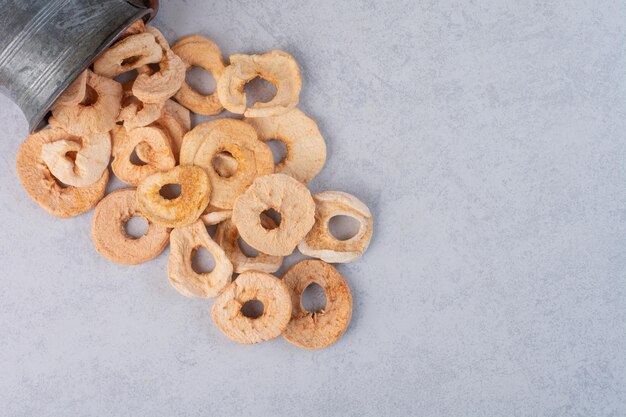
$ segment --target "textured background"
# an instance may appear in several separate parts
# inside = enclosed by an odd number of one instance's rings
[[[226,54],[284,49],[297,57],[304,75],[301,108],[317,120],[328,142],[329,156],[325,170],[311,185],[313,190],[338,189],[356,194],[371,207],[376,219],[375,236],[367,256],[354,264],[338,266],[354,291],[354,318],[346,335],[334,346],[318,353],[301,350],[280,339],[254,346],[233,345],[210,323],[210,301],[185,299],[171,288],[165,276],[166,253],[155,261],[134,268],[112,264],[95,252],[89,237],[91,214],[64,221],[50,217],[26,196],[14,174],[14,156],[27,126],[18,109],[5,98],[0,99],[0,216],[3,226],[0,232],[0,416],[112,415],[121,416],[281,415],[612,416],[626,416],[626,172],[625,7],[621,1],[319,1],[164,1],[157,23],[170,39],[197,31],[214,39]]]

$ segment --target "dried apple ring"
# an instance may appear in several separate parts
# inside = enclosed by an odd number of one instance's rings
[[[152,124],[166,132],[170,141],[170,146],[175,159],[178,161],[181,148],[184,136],[189,130],[190,118],[188,110],[169,99],[165,104],[159,118]],[[146,143],[139,143],[135,150],[140,160],[144,161],[149,160],[150,146]],[[179,107],[182,111],[168,103],[172,103]],[[185,112],[187,112],[185,119]]]
[[[132,217],[144,217],[137,206],[136,197],[136,192],[134,188],[115,190],[99,202],[94,211],[91,234],[96,250],[111,261],[123,264],[134,265],[148,261],[157,257],[165,248],[169,241],[169,232],[167,228],[151,222],[147,218],[148,226],[147,231],[143,236],[136,238],[128,235],[125,229],[126,224]]]
[[[133,94],[144,103],[162,103],[174,95],[180,88],[185,78],[186,70],[185,65],[181,59],[171,50],[167,41],[160,31],[153,27],[148,27],[147,31],[155,37],[156,41],[163,51],[163,56],[159,63],[159,70],[153,74],[146,70],[140,72],[133,85]]]
[[[292,306],[292,313],[290,322],[282,334],[285,339],[291,343],[305,349],[321,349],[329,346],[336,342],[345,332],[350,322],[352,313],[352,298],[349,287],[337,270],[327,263],[317,260],[306,260],[300,262],[289,269],[284,275],[282,280],[288,288],[291,296]],[[319,285],[324,291],[326,298],[326,306],[321,312],[308,312],[301,303],[303,291],[312,283]]]
[[[113,146],[113,161],[111,165],[114,173],[119,179],[128,184],[133,185],[137,185],[145,178],[157,172],[170,170],[175,166],[176,162],[171,147],[169,136],[161,128],[154,126],[150,126],[133,129],[129,133],[121,125],[112,130]],[[131,160],[132,153],[139,144],[144,144],[143,152],[139,157],[146,164],[142,165],[136,165]]]
[[[272,152],[266,144],[258,140],[253,128],[240,120],[225,118],[210,121],[197,126],[185,135],[180,155],[180,163],[186,165],[196,165],[205,169],[211,180],[213,190],[210,205],[224,209],[231,209],[235,200],[258,176],[272,173],[274,168]],[[219,162],[221,152],[238,163],[235,172],[229,171],[230,176],[222,177],[219,172],[223,174],[227,171],[217,170],[213,163]]]
[[[88,72],[89,71],[85,70],[77,77],[75,81],[71,84],[55,102],[54,106],[62,105],[67,106],[71,106],[76,105],[83,101],[86,95],[87,89]]]
[[[117,42],[121,41],[121,40],[130,36],[146,32],[146,27],[144,22],[143,19],[138,19],[129,26],[124,32],[117,40]]]
[[[90,185],[98,181],[107,169],[111,156],[111,138],[109,133],[101,133],[79,138],[68,135],[68,138],[44,144],[42,148],[42,158],[53,175],[62,182],[71,186],[82,187]],[[73,159],[67,155],[71,152],[76,155]]]
[[[279,269],[283,262],[283,256],[273,256],[258,252],[258,256],[252,257],[248,257],[241,249],[238,242],[240,237],[238,230],[230,220],[226,220],[218,224],[216,232],[216,242],[222,247],[233,264],[234,272],[241,273],[246,271],[253,270],[269,273],[275,272]],[[278,226],[275,223],[269,216],[265,216],[265,220],[269,223],[267,228],[274,228]]]
[[[185,135],[188,131],[179,121],[177,117],[165,110],[160,117],[155,123],[155,125],[159,126],[168,133],[173,154],[177,160],[178,160],[183,140]]]
[[[120,113],[117,120],[123,122],[124,127],[128,130],[131,130],[135,128],[147,126],[154,122],[161,117],[164,109],[164,103],[145,103],[133,95],[132,90],[133,81],[123,84],[123,94]]]
[[[312,227],[315,221],[315,204],[308,189],[300,182],[289,176],[282,174],[273,174],[257,178],[254,182],[235,202],[232,215],[232,221],[243,239],[254,248],[269,255],[284,256],[291,254],[296,246],[306,235]],[[272,229],[263,224],[261,214],[272,209],[279,213],[282,218],[277,228]]]
[[[222,54],[219,48],[215,43],[208,39],[198,35],[190,35],[179,40],[173,45],[172,50],[181,58],[185,65],[187,71],[193,67],[199,67],[211,73],[216,83],[220,78],[225,68]],[[223,109],[222,105],[218,97],[217,91],[207,95],[201,94],[190,86],[187,82],[183,82],[180,89],[174,97],[181,104],[193,112],[199,114],[209,116],[219,114]]]
[[[163,112],[176,120],[182,127],[185,134],[191,129],[191,118],[190,111],[186,108],[175,101],[170,99],[165,102]]]
[[[198,220],[190,225],[172,230],[170,240],[170,252],[168,262],[168,275],[171,283],[177,291],[188,297],[196,297],[207,298],[216,296],[225,287],[230,283],[234,267],[222,248],[211,239],[202,221]],[[192,267],[192,260],[195,253],[200,247],[204,247],[213,257],[215,261],[215,267],[210,273],[196,273]]]
[[[226,152],[221,152],[215,155],[212,161],[213,168],[220,177],[228,178],[233,176],[236,172],[239,165],[237,161],[230,153]]]
[[[211,315],[216,325],[227,337],[236,342],[244,344],[252,344],[272,339],[280,335],[287,325],[291,317],[292,306],[288,289],[282,281],[272,275],[257,271],[247,271],[238,276],[217,298],[211,310]],[[263,312],[261,316],[256,318],[247,317],[241,312],[242,308],[247,302],[256,300],[263,304]]]
[[[86,187],[64,187],[58,183],[42,159],[42,148],[44,144],[66,139],[69,135],[61,129],[48,128],[31,135],[21,144],[17,153],[16,164],[17,175],[29,196],[49,213],[57,217],[66,218],[76,216],[86,212],[96,205],[104,195],[109,177],[109,170],[105,170],[99,180],[93,184]]]
[[[274,50],[262,55],[230,55],[230,64],[217,82],[217,90],[220,101],[227,110],[234,113],[243,114],[247,117],[265,117],[274,116],[285,113],[297,106],[301,88],[301,75],[295,59],[289,54],[282,51]],[[246,109],[247,99],[244,90],[245,84],[257,77],[264,79],[272,84],[277,90],[273,99],[268,102],[259,102]]]
[[[331,263],[347,263],[356,260],[367,250],[373,231],[373,221],[371,213],[367,206],[355,197],[347,193],[335,191],[327,191],[313,195],[316,204],[315,215],[315,224],[307,235],[298,246],[299,251],[305,255],[318,258]],[[358,232],[352,237],[346,240],[341,240],[334,237],[329,230],[329,222],[331,218],[340,215],[348,216],[358,221],[360,225]]]
[[[95,73],[106,77],[112,78],[124,73],[141,67],[145,65],[160,62],[163,56],[163,51],[161,47],[157,42],[154,35],[150,33],[139,33],[124,38],[112,46],[95,60],[93,66]]]
[[[175,45],[180,46],[184,44],[191,43],[212,43],[214,42],[204,36],[196,34],[191,34],[193,35],[188,35],[184,36],[176,41]]]
[[[147,218],[159,224],[169,227],[182,227],[190,224],[197,220],[207,206],[211,192],[211,186],[208,175],[202,168],[194,166],[178,166],[169,171],[156,173],[144,179],[137,188],[137,199],[140,208]],[[160,195],[161,188],[168,184],[179,184],[181,188],[180,195],[174,199],[166,199]]]
[[[217,208],[212,206],[208,206],[200,217],[200,218],[206,226],[212,225],[216,225],[226,220],[231,218],[232,214],[232,210],[226,210]]]
[[[75,105],[55,105],[52,109],[53,120],[49,123],[60,127],[69,133],[78,136],[85,136],[97,133],[109,132],[116,124],[120,109],[122,94],[122,86],[116,81],[88,71],[87,94],[84,101]]]
[[[286,145],[287,152],[284,159],[275,166],[275,172],[289,175],[306,184],[312,180],[323,168],[326,158],[326,145],[315,121],[306,116],[303,112],[296,108],[284,114],[270,117],[248,118],[243,120],[254,127],[261,141],[279,140]]]

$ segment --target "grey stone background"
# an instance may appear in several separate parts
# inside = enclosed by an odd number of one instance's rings
[[[216,40],[226,54],[284,49],[297,57],[305,79],[300,108],[317,120],[328,142],[329,156],[325,170],[310,185],[314,191],[337,189],[354,193],[371,207],[376,219],[375,235],[368,253],[357,263],[339,266],[354,294],[354,316],[348,332],[336,345],[317,353],[301,350],[280,339],[253,346],[232,344],[210,321],[210,301],[185,299],[171,288],[165,274],[167,252],[155,261],[134,268],[112,264],[96,253],[89,237],[91,214],[68,220],[53,219],[27,197],[14,173],[16,149],[28,131],[18,108],[4,98],[0,98],[0,238],[0,416],[229,416],[233,415],[320,416],[626,416],[626,141],[625,39],[626,8],[621,1],[318,1],[164,1],[156,22],[170,39],[197,32]]]

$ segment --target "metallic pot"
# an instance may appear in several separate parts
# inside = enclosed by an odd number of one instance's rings
[[[138,19],[150,20],[158,11],[158,0],[0,0],[0,93],[5,94],[19,106],[25,115],[31,132],[39,127],[53,103],[80,73],[129,26]]]

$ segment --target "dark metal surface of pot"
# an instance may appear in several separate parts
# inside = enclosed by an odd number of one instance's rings
[[[26,116],[30,131],[38,128],[51,106],[58,97],[85,68],[129,26],[137,19],[150,20],[158,11],[158,0],[0,0],[0,93],[5,94],[19,106]]]

